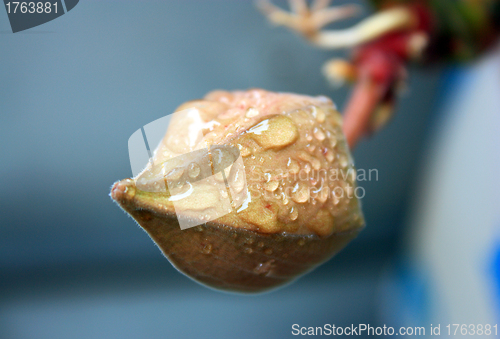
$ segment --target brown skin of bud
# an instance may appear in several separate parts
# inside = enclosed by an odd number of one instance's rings
[[[206,119],[225,122],[206,135],[209,144],[238,146],[249,151],[242,152],[248,189],[253,195],[247,207],[191,228],[181,230],[168,192],[145,192],[137,188],[135,179],[126,179],[113,184],[111,198],[146,231],[172,264],[180,271],[196,281],[212,288],[233,292],[256,293],[279,287],[291,282],[331,258],[357,236],[365,225],[358,200],[353,196],[340,198],[332,196],[334,185],[345,188],[356,186],[352,179],[313,177],[314,173],[326,173],[333,168],[353,169],[348,147],[342,132],[342,119],[329,99],[322,97],[315,98],[293,94],[269,92],[256,89],[230,93],[221,91],[209,93],[203,101],[196,101],[186,104],[204,106]],[[266,129],[256,128],[264,124]]]

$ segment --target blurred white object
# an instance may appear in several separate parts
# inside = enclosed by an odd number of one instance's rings
[[[447,98],[429,146],[410,217],[410,229],[406,243],[409,247],[408,260],[403,263],[404,269],[399,269],[394,276],[384,282],[384,320],[397,322],[400,326],[426,326],[441,324],[441,334],[447,334],[446,324],[487,324],[500,326],[500,175],[500,54],[498,49],[461,74],[463,80]]]

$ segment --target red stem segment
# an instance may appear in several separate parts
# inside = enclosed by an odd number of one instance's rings
[[[374,110],[381,99],[381,89],[373,81],[367,80],[362,80],[356,84],[356,85],[344,113],[344,117],[343,130],[350,148],[353,149],[362,137],[369,132],[369,124],[371,115]]]

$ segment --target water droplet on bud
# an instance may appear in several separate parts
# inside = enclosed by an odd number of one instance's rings
[[[191,163],[188,168],[188,175],[193,179],[195,179],[199,175],[201,170],[198,164],[196,163]]]

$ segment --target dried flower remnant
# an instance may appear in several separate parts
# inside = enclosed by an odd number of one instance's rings
[[[254,90],[233,92],[217,91],[209,93],[204,99],[185,103],[177,110],[196,109],[201,117],[202,136],[196,140],[187,138],[189,122],[173,118],[166,134],[154,154],[152,163],[161,163],[183,152],[188,142],[194,143],[194,149],[231,147],[239,150],[244,165],[242,174],[235,170],[235,166],[229,166],[221,172],[221,179],[230,183],[231,192],[202,193],[190,202],[190,208],[208,212],[228,195],[234,198],[228,213],[195,227],[180,229],[170,190],[147,192],[138,185],[141,175],[114,183],[110,196],[147,232],[169,260],[177,269],[193,279],[212,288],[240,292],[259,292],[285,285],[329,259],[354,239],[365,225],[358,199],[354,196],[332,194],[336,188],[355,187],[354,176],[329,180],[327,175],[318,181],[318,173],[335,169],[352,170],[353,165],[345,139],[342,133],[342,119],[329,98]],[[145,168],[143,174],[150,170],[149,183],[203,176],[202,170],[192,163],[178,164],[176,171],[166,173]],[[235,197],[243,193],[244,199],[235,204]],[[218,158],[211,156],[207,161],[215,162]],[[241,183],[244,174],[246,185]]]
[[[257,0],[258,7],[273,24],[286,27],[302,36],[314,46],[325,49],[351,49],[351,61],[333,58],[324,65],[323,73],[332,84],[356,83],[344,113],[344,132],[351,149],[362,138],[380,130],[391,119],[399,93],[405,88],[408,76],[407,67],[410,62],[422,63],[464,61],[471,60],[495,45],[500,34],[500,1],[496,0],[369,0],[376,12],[352,26],[344,29],[326,29],[328,24],[354,16],[360,12],[361,7],[356,4],[349,4],[330,6],[330,0],[312,0],[310,7],[306,0],[289,0],[290,12],[275,6],[271,0]]]

